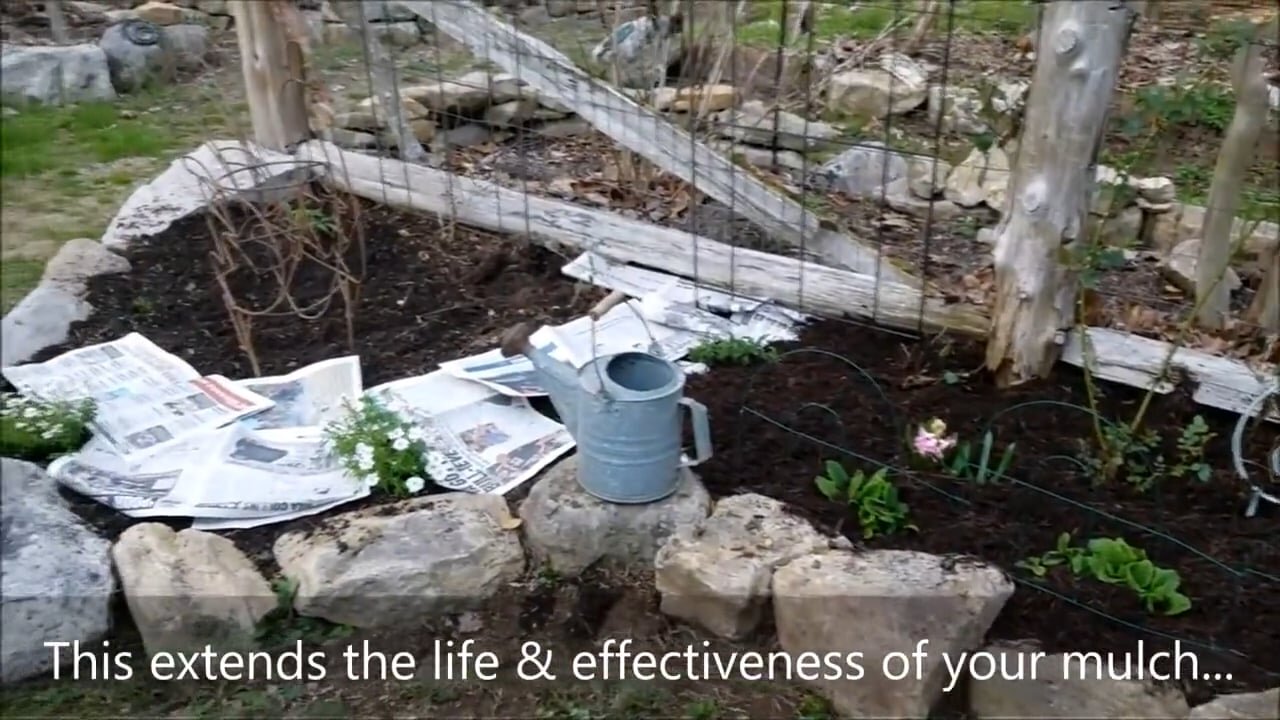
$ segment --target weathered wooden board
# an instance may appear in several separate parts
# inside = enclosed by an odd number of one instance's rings
[[[332,182],[360,196],[391,204],[443,215],[477,227],[552,241],[627,263],[635,263],[753,297],[771,299],[795,309],[839,317],[851,315],[898,329],[953,332],[970,336],[984,336],[988,320],[979,308],[923,296],[918,289],[887,282],[881,278],[752,250],[737,248],[703,237],[556,200],[526,194],[490,183],[396,160],[377,158],[346,150],[326,141],[311,141],[299,147],[298,158],[326,164]]]
[[[922,280],[896,267],[872,245],[823,227],[814,213],[781,192],[775,190],[649,108],[643,107],[616,89],[588,75],[565,56],[546,43],[515,28],[470,0],[422,0],[397,3],[413,12],[544,95],[560,101],[613,140],[735,210],[781,240],[813,252],[829,264],[909,287],[922,287]]]

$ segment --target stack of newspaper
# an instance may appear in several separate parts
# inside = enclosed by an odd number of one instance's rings
[[[503,494],[518,486],[573,448],[574,441],[565,427],[534,409],[527,399],[547,394],[526,358],[502,358],[498,350],[444,363],[434,372],[364,390],[358,356],[329,359],[282,376],[236,381],[200,374],[190,364],[135,333],[114,341],[74,350],[46,362],[4,368],[3,376],[23,394],[47,401],[93,399],[97,408],[91,440],[77,453],[54,460],[47,472],[61,484],[133,517],[192,517],[196,529],[219,530],[254,527],[318,513],[367,496],[370,488],[344,470],[324,442],[326,426],[341,416],[349,402],[367,392],[378,397],[426,431],[431,480],[456,491]],[[586,316],[557,327],[543,327],[530,339],[557,358],[579,367],[598,355],[641,349],[678,361],[705,338],[749,335],[768,342],[793,338],[791,315],[754,311],[727,318],[655,295],[620,305],[596,321]]]

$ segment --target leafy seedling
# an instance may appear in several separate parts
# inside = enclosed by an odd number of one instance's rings
[[[749,338],[729,338],[706,341],[691,349],[687,357],[692,361],[711,366],[723,366],[728,365],[747,366],[758,364],[775,362],[778,358],[776,350],[757,339]]]
[[[909,507],[900,501],[896,486],[887,479],[887,468],[881,468],[869,476],[860,471],[850,475],[838,461],[826,461],[825,474],[815,478],[815,483],[821,493],[831,501],[844,503],[854,509],[864,538],[870,539],[878,534],[888,534],[903,530],[919,530],[907,522]]]

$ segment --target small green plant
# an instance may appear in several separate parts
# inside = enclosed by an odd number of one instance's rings
[[[1012,464],[1016,443],[1012,443],[1004,448],[994,468],[990,465],[994,448],[994,434],[990,431],[984,434],[983,441],[976,455],[977,463],[973,462],[974,456],[971,442],[965,441],[958,443],[952,455],[944,466],[948,473],[957,478],[968,480],[980,485],[996,482],[1001,478]]]
[[[1148,85],[1138,90],[1135,99],[1135,106],[1145,125],[1154,128],[1173,126],[1192,127],[1203,127],[1220,132],[1225,130],[1233,118],[1235,105],[1232,91],[1227,87],[1205,82],[1193,82],[1170,85]]]
[[[778,357],[776,350],[760,341],[752,338],[726,338],[706,341],[691,349],[688,355],[689,360],[711,366],[720,366],[729,365],[748,366],[759,363],[775,362]]]
[[[346,416],[326,427],[327,443],[349,473],[364,480],[370,488],[395,496],[406,496],[420,493],[427,487],[427,448],[423,431],[374,397],[366,395],[355,405],[346,402]]]
[[[900,501],[896,486],[887,479],[887,468],[882,468],[868,476],[859,470],[851,476],[838,461],[826,461],[824,474],[815,478],[815,483],[820,492],[831,501],[843,503],[855,509],[864,538],[871,538],[878,534],[889,534],[904,530],[917,530],[916,526],[907,523],[909,507]]]
[[[331,623],[319,618],[301,616],[294,611],[294,603],[298,590],[297,582],[285,576],[272,580],[271,587],[276,597],[277,606],[258,623],[255,640],[263,647],[271,648],[287,646],[299,641],[319,643],[348,636],[352,631],[352,627]]]
[[[1100,451],[1095,454],[1087,452],[1083,458],[1098,482],[1113,480],[1123,472],[1124,480],[1140,491],[1147,491],[1164,478],[1180,479],[1194,478],[1201,482],[1208,482],[1212,475],[1212,467],[1206,462],[1205,452],[1208,442],[1215,436],[1202,416],[1196,415],[1181,431],[1177,440],[1175,453],[1172,463],[1162,452],[1160,437],[1152,430],[1133,430],[1126,424],[1103,424],[1101,432]]]
[[[95,406],[91,400],[46,402],[6,392],[0,399],[0,454],[38,462],[77,450],[91,435],[88,426],[95,414]]]
[[[1181,579],[1176,571],[1155,565],[1142,549],[1134,547],[1122,538],[1096,538],[1089,541],[1085,547],[1072,546],[1070,533],[1061,533],[1054,549],[1040,556],[1021,561],[1017,565],[1038,577],[1045,577],[1052,568],[1066,565],[1074,575],[1090,577],[1106,584],[1126,586],[1138,596],[1149,614],[1177,615],[1187,611],[1192,604],[1189,598],[1179,590]]]

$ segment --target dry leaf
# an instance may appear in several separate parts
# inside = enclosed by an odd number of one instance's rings
[[[517,529],[522,526],[522,519],[505,513],[505,516],[499,520],[499,524],[502,529],[509,531]]]

